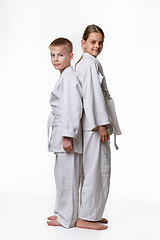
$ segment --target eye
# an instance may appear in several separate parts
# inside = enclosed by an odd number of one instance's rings
[[[94,39],[93,41],[91,41],[92,44],[96,44],[95,43]]]
[[[51,57],[54,57],[55,55],[51,53]]]
[[[61,58],[63,55],[64,54],[60,54]]]
[[[103,42],[99,42],[99,45],[103,45]]]

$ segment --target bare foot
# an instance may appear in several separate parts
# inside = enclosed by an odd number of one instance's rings
[[[89,229],[100,230],[104,230],[108,228],[108,226],[104,226],[104,225],[97,223],[99,222],[94,222],[83,220],[79,218],[78,218],[76,222],[76,227],[81,228]]]
[[[46,219],[50,220],[54,220],[57,219],[57,216],[51,216]]]
[[[96,221],[98,222],[107,224],[108,222],[108,220],[104,218],[103,217],[100,221]]]
[[[62,226],[55,218],[54,220],[49,221],[46,223],[50,226]]]

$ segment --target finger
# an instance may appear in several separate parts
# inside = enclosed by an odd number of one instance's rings
[[[109,139],[107,138],[109,137],[105,136],[104,141],[105,142]]]
[[[70,146],[68,149],[68,152],[72,151],[71,150]]]
[[[67,150],[68,153],[70,151],[70,147],[68,147]]]
[[[68,148],[68,152],[72,151],[72,145],[69,145]]]
[[[102,142],[106,141],[105,140],[105,136],[102,136]]]
[[[65,147],[64,149],[67,153],[68,151],[68,147]]]
[[[72,150],[72,143],[69,147],[70,151]]]
[[[106,141],[109,140],[110,136],[108,134],[106,137]]]
[[[104,142],[106,142],[108,139],[108,134],[105,134],[103,140],[104,138]]]

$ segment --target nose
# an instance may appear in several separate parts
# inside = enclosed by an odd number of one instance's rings
[[[55,54],[54,61],[57,62],[58,60],[58,58]]]
[[[99,49],[99,43],[97,41],[95,45],[97,49],[98,47]]]

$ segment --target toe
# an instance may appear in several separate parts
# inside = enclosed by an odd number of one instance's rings
[[[104,218],[102,218],[101,221],[103,223],[108,223],[108,220]]]
[[[57,219],[57,216],[51,216],[46,219],[50,220],[54,220]]]

